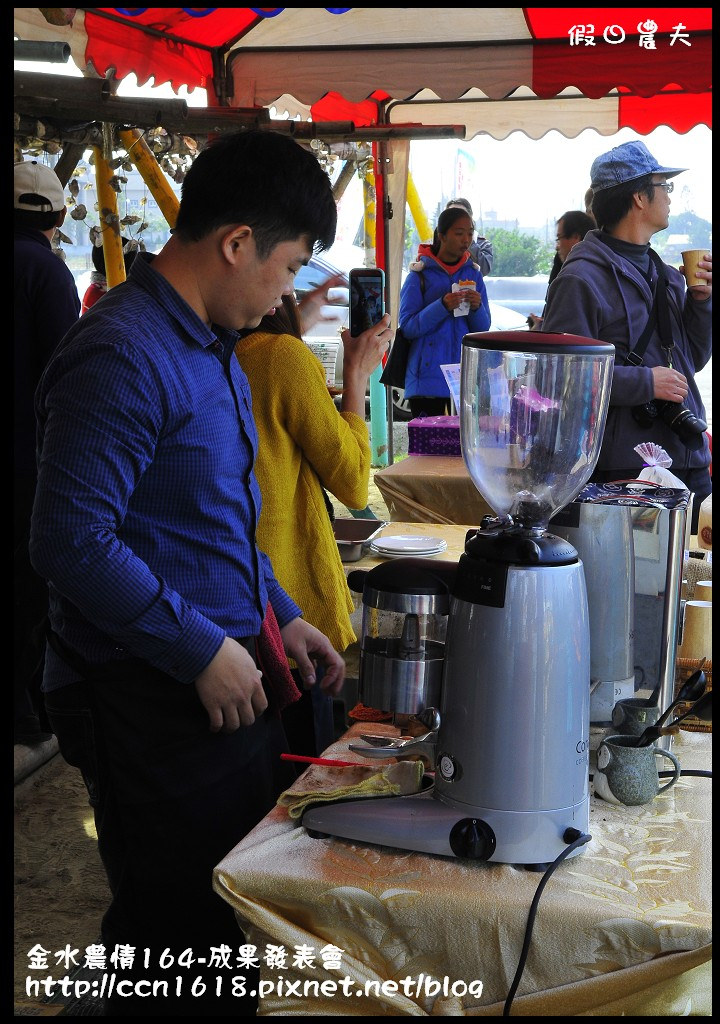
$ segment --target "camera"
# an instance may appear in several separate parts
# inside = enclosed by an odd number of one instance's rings
[[[633,417],[639,425],[645,428],[649,428],[655,419],[660,418],[666,425],[670,427],[688,449],[694,451],[700,450],[704,446],[703,434],[707,428],[707,424],[701,419],[696,416],[682,404],[663,401],[653,400],[642,405],[634,407],[632,411]]]

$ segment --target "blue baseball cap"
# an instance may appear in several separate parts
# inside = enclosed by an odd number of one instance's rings
[[[594,193],[609,188],[632,181],[650,174],[660,174],[671,177],[683,172],[687,168],[662,167],[642,142],[633,141],[622,144],[599,156],[594,160],[591,169],[591,186]]]

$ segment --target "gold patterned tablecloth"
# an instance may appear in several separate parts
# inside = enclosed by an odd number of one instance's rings
[[[456,524],[469,523],[478,528],[484,515],[495,514],[473,483],[463,459],[458,457],[412,455],[374,473],[374,480],[387,506],[393,521]]]
[[[264,989],[258,1015],[500,1016],[519,961],[529,909],[541,876],[513,866],[457,860],[310,836],[277,807],[215,868],[214,889],[233,907],[247,940],[263,955],[269,944],[285,949],[288,963],[279,970],[260,963]],[[665,1016],[710,1015],[711,897],[711,778],[685,777],[651,803],[637,808],[616,807],[592,796],[590,822],[591,841],[579,856],[566,860],[547,882],[539,905],[526,967],[512,1007],[512,1015]],[[683,732],[672,747],[684,768],[710,768],[711,736]],[[326,752],[328,757],[359,760],[346,749],[352,735],[368,729],[358,724]],[[344,951],[338,969],[325,969],[320,953],[328,944]],[[302,947],[313,952],[315,962],[300,968],[291,963]]]

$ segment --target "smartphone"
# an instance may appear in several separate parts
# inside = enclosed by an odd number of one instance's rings
[[[385,276],[383,270],[379,268],[355,268],[350,271],[349,276],[350,332],[352,336],[356,337],[369,328],[375,325],[385,313],[384,291],[385,287]]]

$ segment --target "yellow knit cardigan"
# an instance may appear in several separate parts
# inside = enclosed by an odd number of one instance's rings
[[[257,331],[236,343],[235,354],[249,381],[259,441],[255,470],[263,499],[257,537],[260,548],[268,554],[278,581],[302,609],[304,618],[327,635],[336,650],[343,652],[356,638],[350,622],[353,604],[321,488],[321,484],[348,508],[364,508],[368,500],[370,449],[366,422],[353,413],[339,413],[328,391],[321,363],[299,338]]]

